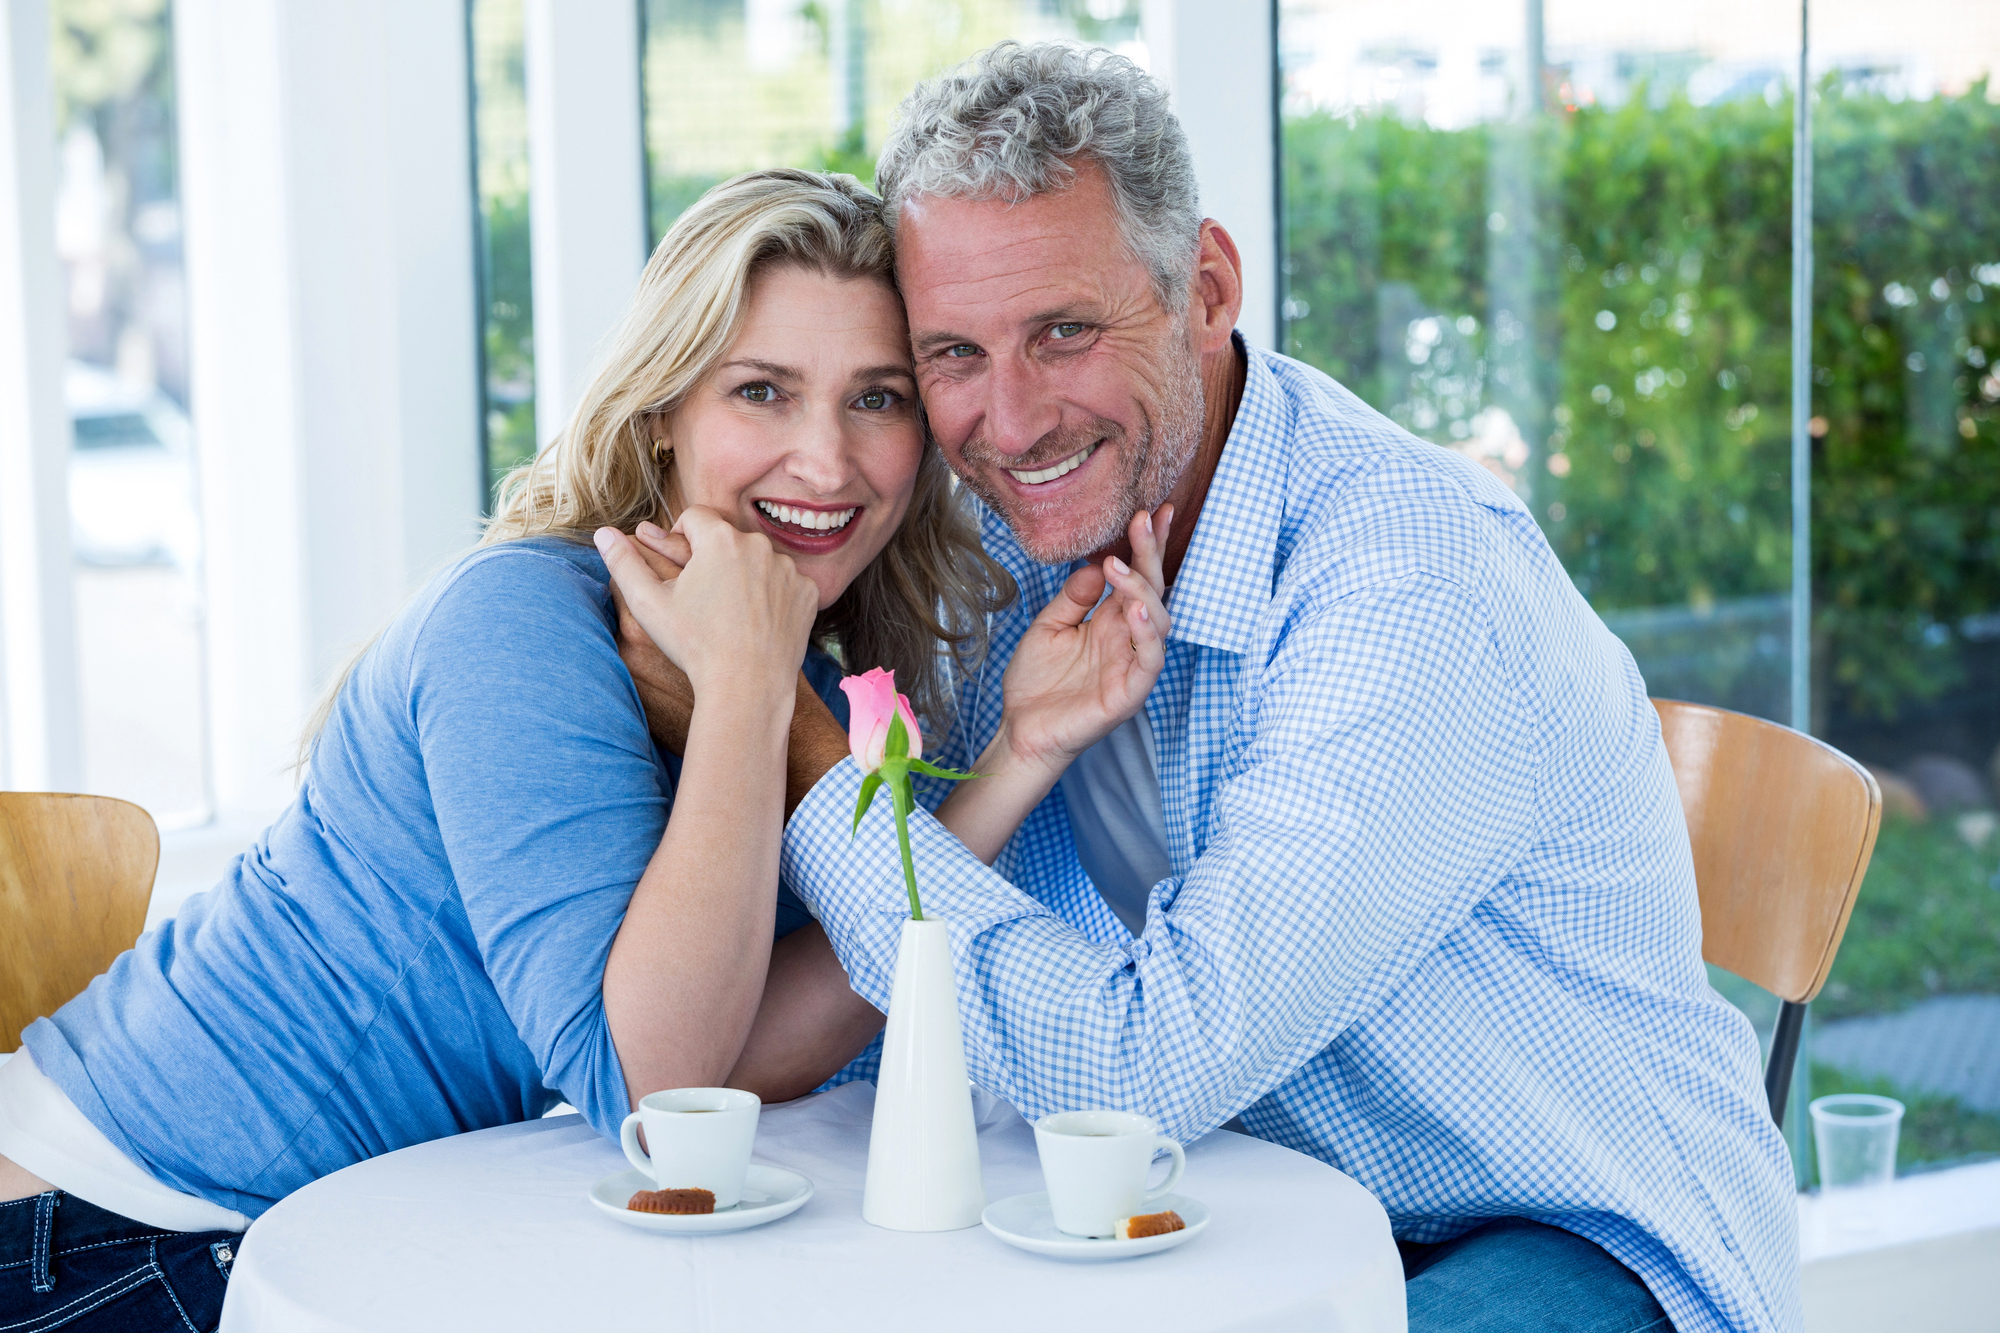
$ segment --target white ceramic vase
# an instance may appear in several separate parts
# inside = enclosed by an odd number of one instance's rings
[[[863,1219],[876,1226],[903,1231],[947,1231],[978,1225],[986,1202],[945,920],[933,917],[903,922],[878,1081],[863,1201]]]

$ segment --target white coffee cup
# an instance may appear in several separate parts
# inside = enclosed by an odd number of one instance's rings
[[[1113,1237],[1119,1220],[1145,1212],[1145,1206],[1169,1194],[1185,1172],[1185,1154],[1179,1143],[1161,1134],[1156,1122],[1141,1114],[1096,1109],[1043,1116],[1035,1125],[1036,1142],[1056,1227],[1064,1233],[1084,1237]],[[1172,1162],[1163,1183],[1148,1191],[1145,1182],[1156,1154],[1170,1152]]]
[[[728,1088],[682,1088],[651,1093],[640,1100],[639,1109],[628,1115],[621,1126],[621,1141],[626,1156],[635,1168],[652,1178],[659,1189],[701,1188],[713,1192],[717,1209],[732,1207],[740,1202],[762,1103],[754,1093]],[[639,1147],[638,1131],[643,1123],[649,1155]]]

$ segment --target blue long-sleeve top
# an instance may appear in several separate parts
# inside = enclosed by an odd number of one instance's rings
[[[593,547],[536,538],[477,549],[420,593],[360,661],[335,702],[296,800],[211,891],[195,896],[67,1005],[23,1034],[35,1062],[114,1144],[163,1183],[254,1217],[310,1180],[372,1155],[459,1132],[537,1117],[564,1098],[612,1137],[630,1105],[602,1001],[602,972],[631,896],[664,831],[679,764],[652,743],[633,681],[619,658],[606,567]],[[844,719],[836,664],[816,653],[806,666],[818,690]],[[779,934],[805,921],[794,902],[780,902]]]

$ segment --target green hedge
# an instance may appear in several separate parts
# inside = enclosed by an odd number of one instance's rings
[[[1474,435],[1479,412],[1505,407],[1533,452],[1516,477],[1577,584],[1599,609],[1693,606],[1784,594],[1790,583],[1791,106],[1750,100],[1703,107],[1641,94],[1621,108],[1590,108],[1529,123],[1442,131],[1381,116],[1288,118],[1285,129],[1289,346],[1419,434],[1447,445]],[[1960,97],[1901,103],[1826,85],[1816,110],[1814,551],[1816,696],[1847,715],[1882,718],[1964,684],[1963,624],[2000,606],[2000,384],[1988,360],[2000,353],[2000,284],[2000,112],[1980,85]]]

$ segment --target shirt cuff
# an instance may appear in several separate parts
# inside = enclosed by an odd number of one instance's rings
[[[855,830],[852,815],[864,777],[850,756],[829,771],[798,806],[784,831],[781,880],[804,901],[826,931],[856,993],[886,1012],[903,921],[909,916],[890,795],[881,790]],[[920,902],[927,919],[945,918],[961,987],[971,973],[969,955],[980,935],[1007,921],[1054,914],[989,868],[923,808],[911,813],[909,827]]]

